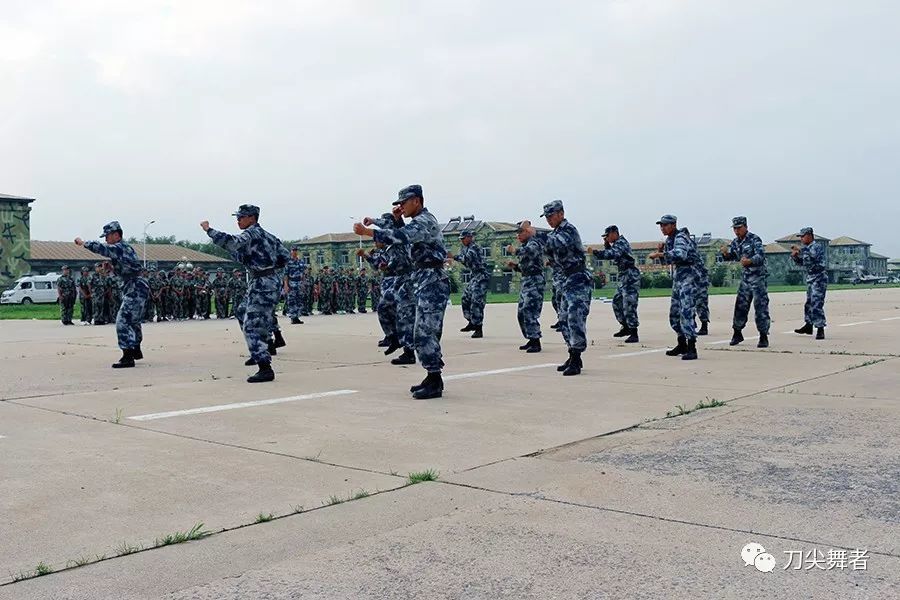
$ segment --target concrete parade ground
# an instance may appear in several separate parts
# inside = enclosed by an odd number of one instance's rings
[[[900,289],[832,291],[826,305],[829,324],[824,342],[787,332],[802,325],[803,294],[772,294],[771,348],[758,350],[752,316],[742,346],[728,347],[733,296],[711,296],[711,335],[698,343],[699,361],[687,362],[663,354],[676,341],[668,323],[668,298],[641,299],[641,344],[620,344],[609,303],[593,303],[582,376],[562,378],[554,367],[567,358],[564,343],[548,326],[556,315],[545,304],[543,353],[523,353],[513,304],[488,305],[484,339],[474,341],[458,331],[464,323],[458,306],[449,307],[443,335],[446,389],[442,400],[416,401],[407,391],[424,377],[421,367],[393,367],[375,345],[381,334],[375,315],[309,316],[303,325],[282,324],[288,344],[275,358],[276,382],[249,386],[246,347],[235,320],[145,324],[144,358],[135,369],[109,369],[117,357],[114,326],[68,327],[49,321],[0,321],[0,508],[0,600],[152,599],[525,598],[900,598]],[[747,544],[764,547],[747,560]]]

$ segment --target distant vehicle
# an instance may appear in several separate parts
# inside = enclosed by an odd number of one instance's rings
[[[851,283],[855,285],[862,284],[880,284],[889,282],[889,276],[880,276],[869,274],[866,271],[862,266],[856,266],[856,274],[852,280]]]
[[[44,275],[25,276],[17,280],[12,287],[0,294],[0,304],[21,304],[26,305],[36,303],[56,303],[58,299],[57,282],[60,276],[57,272]]]

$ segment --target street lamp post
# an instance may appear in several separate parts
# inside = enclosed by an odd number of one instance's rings
[[[147,266],[147,258],[146,254],[147,240],[147,231],[150,226],[155,223],[155,220],[152,220],[144,225],[143,236],[143,265],[145,269]]]

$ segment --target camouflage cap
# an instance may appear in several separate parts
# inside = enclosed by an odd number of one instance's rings
[[[233,270],[233,274],[240,273],[241,273],[241,270],[236,268]]]
[[[735,228],[747,225],[747,218],[744,216],[737,216],[732,218],[732,227]]]
[[[300,246],[296,244],[293,244],[290,249],[293,253],[293,251],[298,251],[300,250]]]
[[[81,269],[82,272],[89,272],[90,268],[86,266],[82,266]]]
[[[399,205],[412,198],[417,197],[424,199],[423,192],[421,185],[415,184],[403,188],[398,193],[398,199],[391,204],[395,205]]]
[[[149,268],[150,271],[157,271],[157,266],[155,265],[151,265]]]
[[[111,221],[111,222],[103,226],[103,233],[98,237],[105,238],[109,234],[115,232],[122,233],[122,229],[118,221]]]
[[[800,230],[799,236],[803,236],[808,234],[810,235],[814,235],[814,231],[812,227],[805,227]]]
[[[564,206],[562,200],[553,200],[543,206],[543,211],[540,216],[545,217],[564,210]]]
[[[656,223],[657,225],[668,224],[677,224],[677,218],[675,215],[667,214],[661,217]]]
[[[611,225],[607,227],[606,228],[603,235],[603,237],[605,237],[609,235],[609,234],[614,232],[618,234],[619,230],[617,226],[615,225]]]
[[[525,230],[524,229],[523,223],[525,223],[525,221],[520,221],[516,223],[516,233],[520,233]]]
[[[224,273],[224,269],[220,267],[215,271],[218,273]]]
[[[252,205],[243,204],[239,206],[237,211],[231,216],[240,217],[253,216],[258,218],[260,211],[259,207]]]
[[[65,264],[60,266],[62,270],[66,270],[70,269],[70,266]]]
[[[474,238],[474,234],[475,235],[473,230],[464,230],[459,233],[459,239],[472,238]]]

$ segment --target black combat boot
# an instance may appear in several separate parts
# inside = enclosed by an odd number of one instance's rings
[[[278,348],[286,346],[286,342],[284,339],[280,330],[276,330],[274,333],[274,344],[276,348]]]
[[[410,387],[410,392],[415,392],[420,389],[426,386],[426,384],[428,381],[428,376],[426,376],[426,377],[420,384],[416,385]],[[440,386],[441,390],[443,390],[443,382],[441,379]]]
[[[561,325],[559,321],[556,322],[556,323],[550,326],[550,328],[554,330],[558,330],[559,329]]]
[[[531,346],[532,340],[530,339],[523,345],[519,346],[518,350],[526,350]]]
[[[795,333],[800,334],[813,335],[813,325],[810,323],[805,323],[803,327],[794,330]]]
[[[253,366],[257,365],[257,361],[253,358],[251,357],[244,362],[245,366]]]
[[[415,390],[412,394],[414,399],[428,399],[441,398],[444,386],[443,385],[442,377],[440,372],[432,373],[429,372],[427,376],[423,382],[422,386]]]
[[[629,327],[622,325],[621,329],[616,333],[612,335],[615,338],[625,337],[630,335],[631,331]]]
[[[416,359],[414,351],[410,349],[404,349],[403,353],[398,357],[391,360],[391,364],[396,365],[411,365],[416,364]]]
[[[529,341],[529,346],[526,351],[528,353],[538,353],[542,351],[542,348],[540,339],[536,338]]]
[[[276,356],[277,354],[277,348],[276,344],[274,340],[269,340],[267,344],[267,348],[270,355],[272,356]]]
[[[123,349],[123,354],[119,361],[111,365],[115,369],[124,368],[133,368],[135,364],[132,351],[131,349]]]
[[[392,338],[392,336],[387,336],[378,342],[377,346],[380,347],[388,347]]]
[[[687,340],[686,349],[680,358],[683,360],[696,360],[698,357],[696,349],[696,338],[691,338]]]
[[[708,321],[701,321],[701,326],[697,332],[698,337],[699,336],[704,336],[708,335]]]
[[[460,329],[460,332],[467,332],[474,331],[475,327],[471,322],[467,322],[466,326]]]
[[[303,324],[303,323],[299,318],[295,317],[293,319],[292,317],[290,323],[293,324]]]
[[[389,340],[388,346],[384,353],[387,356],[395,352],[402,347],[397,336],[392,336]]]
[[[258,372],[248,377],[247,382],[250,383],[269,382],[275,380],[275,374],[271,367],[271,363],[266,362],[258,364]]]
[[[685,336],[679,335],[677,341],[677,345],[670,350],[666,351],[666,356],[679,356],[684,354],[687,350],[687,346]]]
[[[769,343],[768,336],[767,334],[762,334],[762,332],[759,336],[759,340],[757,346],[759,348],[767,348],[769,347]]]
[[[139,343],[135,348],[132,349],[132,356],[134,360],[140,360],[144,358],[141,348]]]
[[[570,358],[569,365],[563,372],[563,376],[571,376],[578,375],[582,372],[583,365],[581,357],[581,351],[577,350],[570,350]]]
[[[625,343],[639,343],[638,328],[629,329],[629,336],[625,339]]]
[[[478,326],[474,326],[474,332],[472,336],[470,337],[475,338],[483,338],[483,326],[481,325],[476,325]]]
[[[816,334],[815,339],[820,340],[826,339],[825,338],[825,328],[820,326],[817,330]]]
[[[572,358],[571,357],[571,351],[569,351],[569,358],[562,364],[557,367],[557,372],[562,372],[566,371],[569,367],[571,363]]]
[[[740,328],[734,328],[733,336],[729,343],[730,346],[735,346],[739,344],[744,341],[744,337]]]

